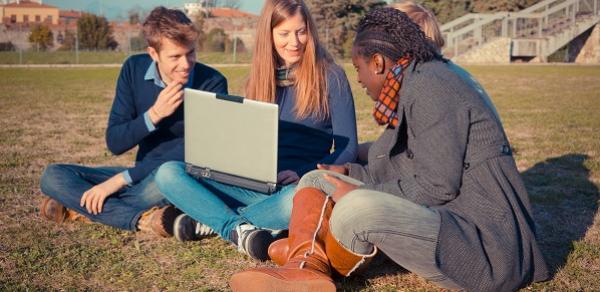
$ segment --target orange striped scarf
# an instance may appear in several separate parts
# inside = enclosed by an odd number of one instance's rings
[[[388,124],[394,127],[397,127],[399,123],[397,115],[397,109],[399,101],[402,82],[404,76],[404,72],[410,63],[411,59],[407,57],[402,57],[388,73],[382,89],[374,108],[373,115],[376,121],[380,125],[384,125]]]

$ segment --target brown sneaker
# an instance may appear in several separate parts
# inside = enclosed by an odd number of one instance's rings
[[[149,232],[157,235],[161,237],[169,237],[173,236],[173,228],[174,222],[176,218],[181,212],[172,205],[168,205],[162,208],[154,207],[147,211],[143,213],[138,222],[137,226],[139,231]]]
[[[75,211],[67,208],[57,201],[49,197],[44,197],[44,198],[40,206],[40,215],[45,219],[59,223],[63,223],[65,221],[79,221],[87,223],[91,223],[91,220]]]

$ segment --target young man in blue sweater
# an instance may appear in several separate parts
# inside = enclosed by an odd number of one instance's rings
[[[184,133],[183,116],[183,88],[192,88],[227,94],[227,82],[224,76],[214,69],[196,62],[196,47],[199,34],[191,21],[181,11],[158,7],[152,11],[143,24],[143,33],[149,46],[146,54],[133,56],[124,63],[117,83],[116,94],[109,117],[106,138],[108,149],[117,156],[137,146],[138,150],[134,167],[88,167],[76,165],[52,164],[45,169],[41,179],[41,191],[49,197],[44,198],[40,210],[42,216],[50,220],[57,221],[83,219],[98,222],[126,230],[149,230],[161,236],[172,236],[172,222],[178,211],[168,203],[155,185],[154,176],[156,170],[163,162],[175,160],[182,161],[184,157],[183,138]]]

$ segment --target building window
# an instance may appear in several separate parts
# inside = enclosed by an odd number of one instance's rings
[[[16,23],[17,19],[17,16],[15,15],[11,15],[10,20],[11,23]]]
[[[23,15],[23,21],[24,23],[28,23],[29,21],[29,15]]]
[[[52,16],[53,15],[48,15],[47,17],[47,21],[48,23],[52,23],[52,19],[53,21]]]
[[[41,22],[41,16],[40,15],[36,15],[35,17],[35,21],[38,23]]]

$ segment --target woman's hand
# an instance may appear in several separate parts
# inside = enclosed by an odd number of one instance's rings
[[[348,170],[346,166],[344,165],[335,165],[321,164],[317,164],[317,169],[322,170],[326,170],[335,172],[343,175],[347,175],[348,174]]]
[[[93,187],[84,193],[80,201],[80,206],[85,207],[90,214],[96,215],[102,212],[103,205],[107,197],[108,197],[119,190],[127,184],[122,174],[119,173],[106,181]]]
[[[298,182],[300,178],[297,173],[291,170],[286,170],[279,172],[277,176],[277,183],[279,184],[286,185]]]
[[[334,185],[336,189],[333,193],[332,195],[332,199],[336,202],[337,202],[344,196],[349,192],[358,188],[359,186],[344,181],[334,176],[325,173],[324,178],[333,185]]]

